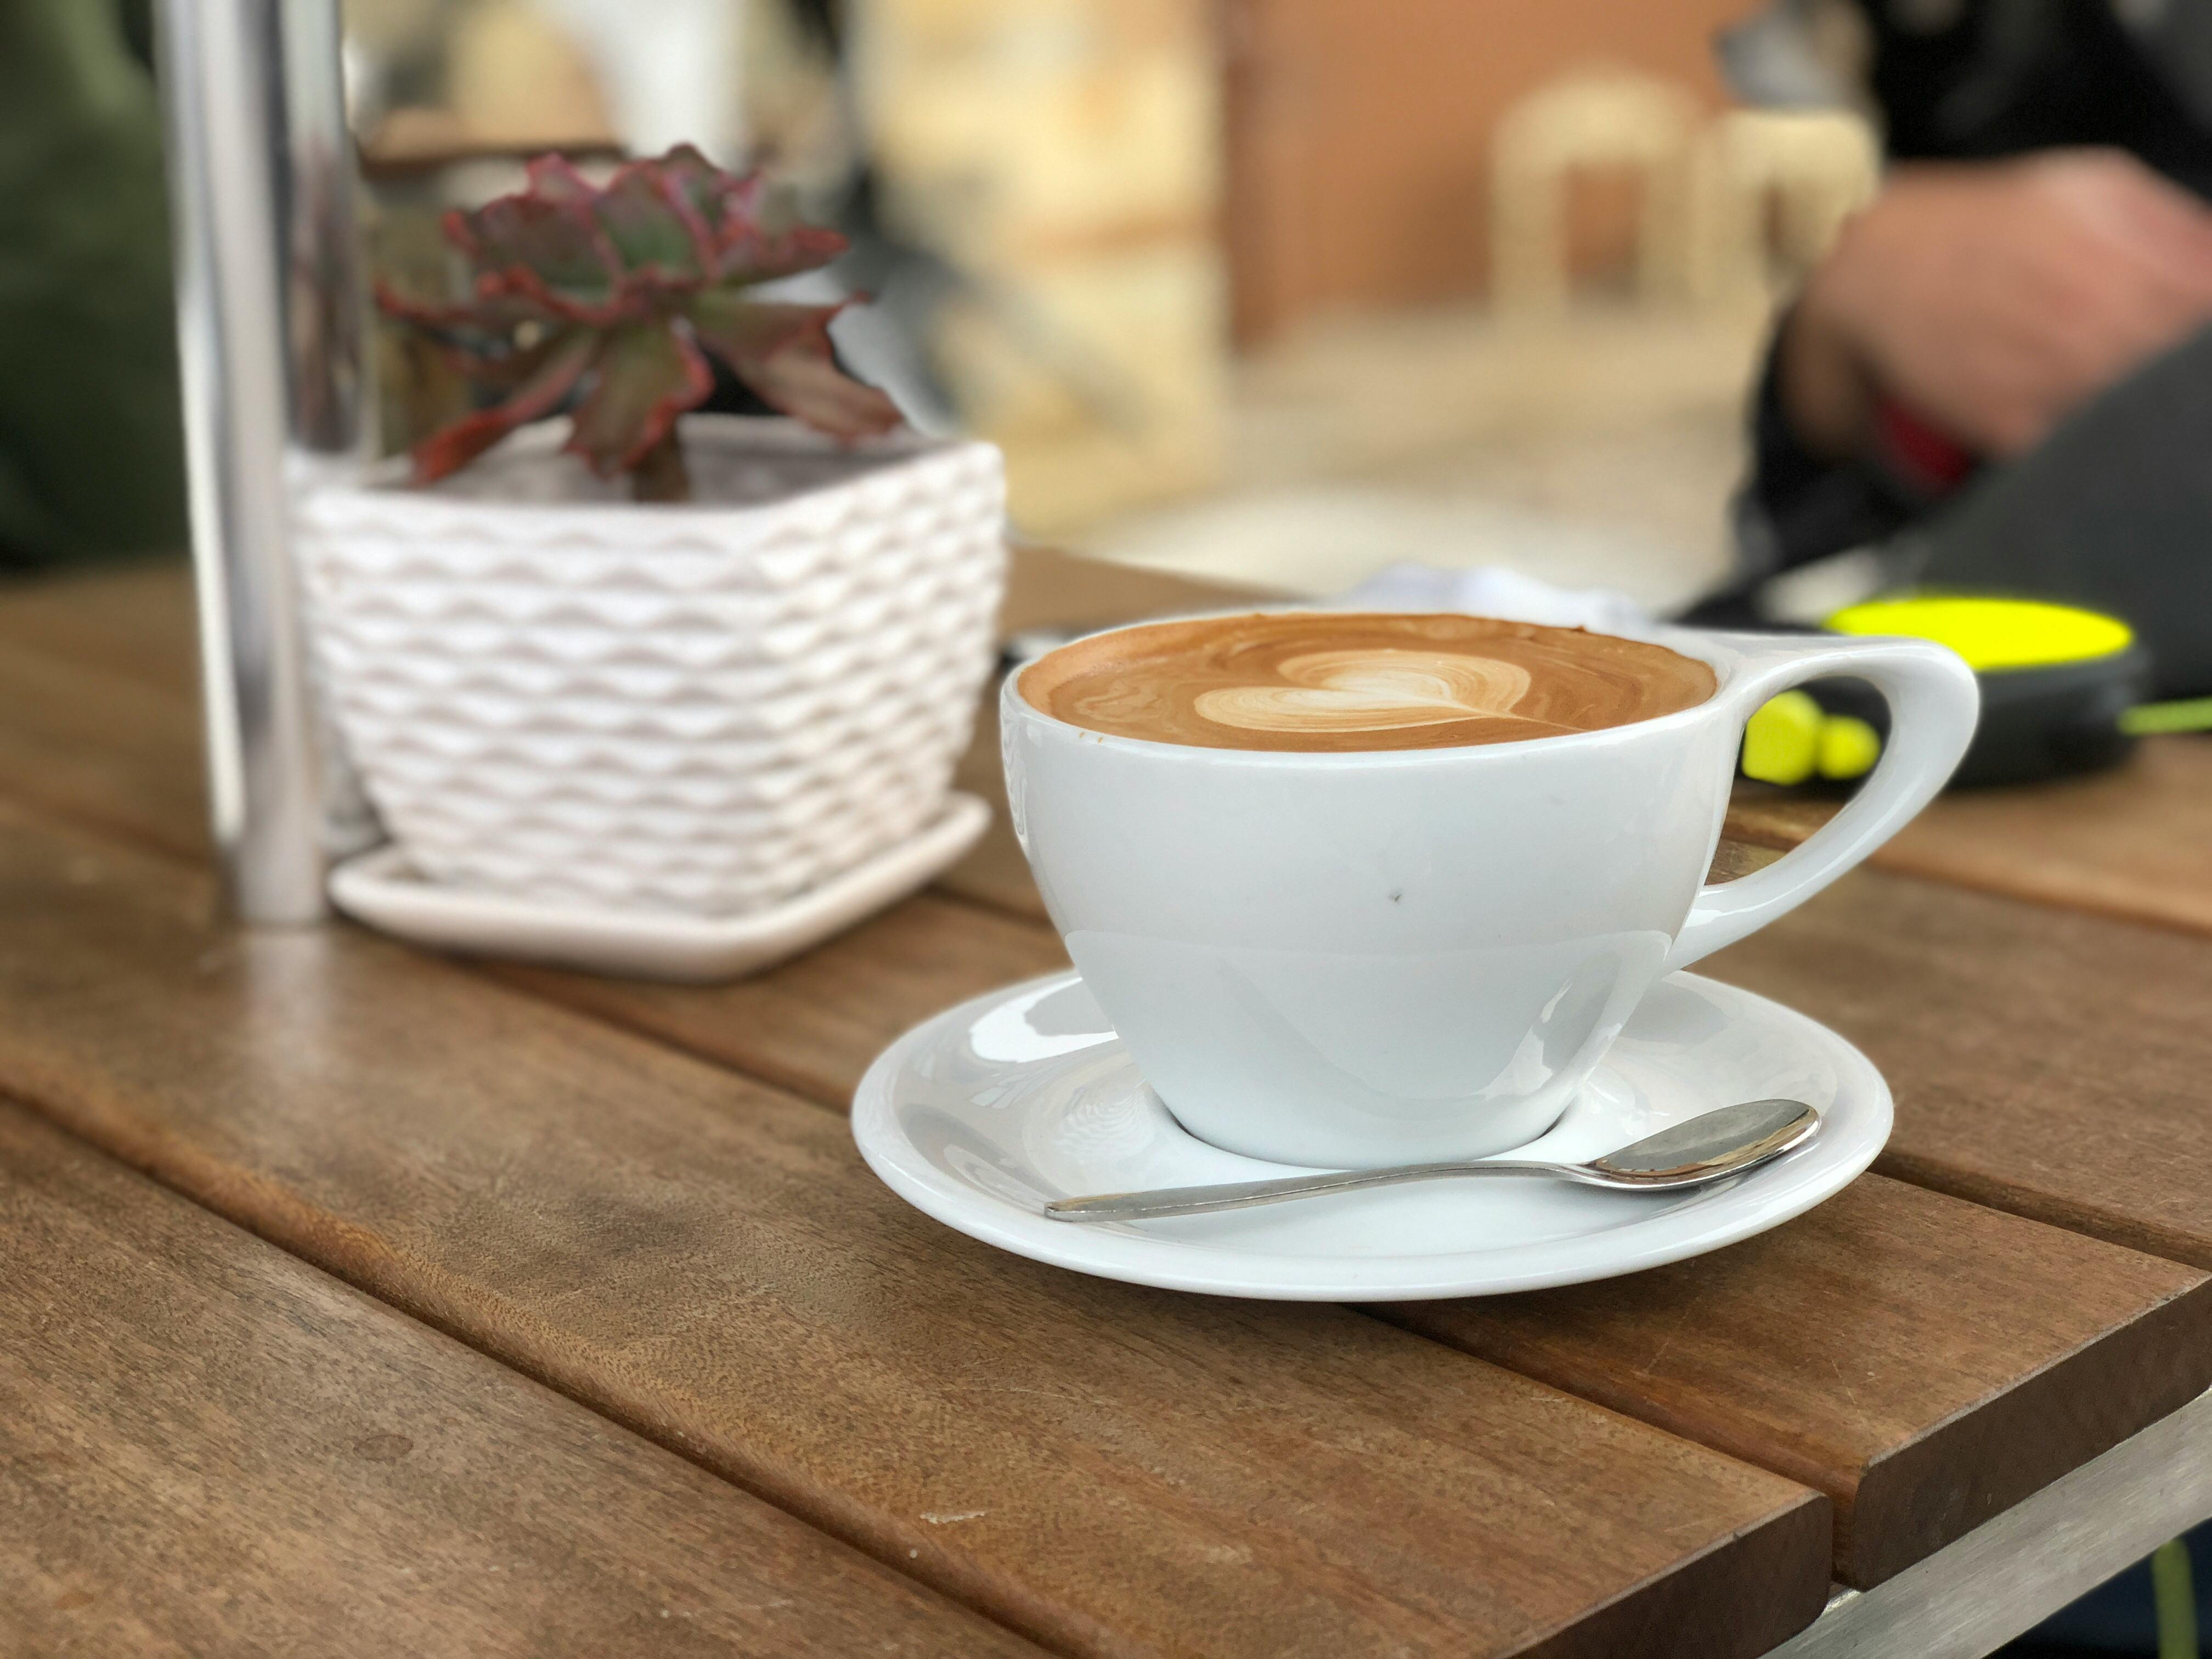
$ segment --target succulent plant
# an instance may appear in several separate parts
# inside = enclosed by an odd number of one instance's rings
[[[526,190],[446,217],[445,235],[470,266],[469,293],[452,301],[401,295],[380,284],[380,307],[432,333],[465,376],[499,399],[425,438],[412,451],[416,481],[428,483],[467,465],[520,425],[574,404],[568,447],[605,477],[628,471],[638,500],[683,500],[690,494],[676,422],[711,392],[710,352],[774,407],[846,441],[891,429],[900,416],[883,392],[845,376],[833,358],[826,325],[842,307],[765,301],[746,296],[749,286],[823,266],[845,248],[842,236],[798,222],[761,177],[722,172],[688,144],[658,158],[626,163],[597,187],[557,155],[532,161]]]

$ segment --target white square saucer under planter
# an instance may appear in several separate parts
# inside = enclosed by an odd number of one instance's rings
[[[812,888],[760,911],[724,917],[613,909],[514,898],[438,884],[415,873],[403,848],[389,845],[342,863],[331,877],[330,893],[339,910],[385,933],[432,949],[568,967],[613,975],[692,982],[722,981],[763,970],[833,936],[925,884],[966,854],[989,823],[989,806],[974,796],[955,792],[935,819],[914,836]]]
[[[994,447],[901,434],[842,447],[789,420],[692,416],[683,427],[696,499],[643,506],[559,450],[562,431],[544,425],[518,434],[470,469],[426,489],[409,487],[400,462],[354,485],[305,491],[295,507],[310,635],[340,735],[416,887],[500,904],[731,925],[822,894],[883,859],[904,860],[945,836],[951,780],[990,669],[1005,570],[1003,464]]]

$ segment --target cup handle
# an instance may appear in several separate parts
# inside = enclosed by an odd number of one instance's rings
[[[1747,635],[1728,642],[1741,653],[1735,680],[1723,695],[1738,730],[1766,700],[1803,682],[1826,678],[1856,678],[1872,684],[1890,707],[1891,731],[1880,761],[1857,793],[1833,819],[1774,864],[1730,883],[1701,886],[1668,958],[1667,971],[1683,968],[1747,936],[1824,889],[1895,834],[1938,793],[1966,753],[1978,720],[1980,695],[1972,672],[1956,653],[1928,641],[1905,639],[1801,640]]]

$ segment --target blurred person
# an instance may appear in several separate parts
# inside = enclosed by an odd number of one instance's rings
[[[152,76],[146,4],[104,0],[0,0],[0,570],[139,550],[181,549],[185,542],[183,449],[159,118]]]
[[[1805,40],[1845,39],[1857,46],[1861,100],[1879,120],[1892,166],[1878,198],[1851,221],[1782,319],[1754,404],[1753,470],[1736,506],[1742,565],[1735,585],[1695,613],[1714,622],[1781,619],[1807,594],[1827,610],[1900,582],[2069,599],[2125,617],[2153,650],[2160,696],[2212,692],[2212,0],[1788,0],[1745,33],[1799,27]],[[1741,38],[1723,45],[1735,68],[1752,57]]]
[[[1735,583],[1692,614],[1723,624],[1811,619],[1881,588],[1905,583],[2071,599],[2124,617],[2153,650],[2159,696],[2212,693],[2212,0],[1785,0],[1722,45],[1730,71],[1802,100],[1839,66],[1815,42],[1856,47],[1856,98],[1880,123],[1891,167],[1878,198],[1850,222],[1779,321],[1753,404],[1752,470],[1735,506],[1742,567]],[[2022,1659],[2160,1652],[2148,1567],[2139,1564],[2001,1652]],[[2188,1537],[2201,1627],[2212,1628],[2212,1528]]]

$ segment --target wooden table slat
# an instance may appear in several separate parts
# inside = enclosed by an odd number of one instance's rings
[[[1954,1533],[1960,1516],[2106,1445],[2192,1376],[2199,1350],[2184,1342],[2142,1377],[2142,1390],[2103,1395],[2104,1409],[2077,1413],[2049,1437],[2034,1431],[2036,1400],[2054,1386],[2038,1366],[2067,1354],[2067,1333],[2045,1331],[2015,1352],[1990,1355],[1988,1367],[1946,1378],[1974,1408],[1938,1436],[1925,1431],[1954,1401],[1933,1387],[1894,1421],[1864,1419],[1826,1376],[1791,1375],[1790,1385],[1820,1401],[1827,1461],[1807,1465],[1751,1405],[1719,1399],[1695,1423],[1698,1437],[1820,1484],[1842,1507],[1837,1566],[1845,1578],[1864,1583]],[[711,992],[672,989],[525,969],[502,970],[514,981],[830,1103],[842,1103],[867,1059],[900,1030],[939,1008],[1001,982],[1063,966],[1058,943],[1040,929],[922,896],[773,975]],[[1520,1364],[1578,1391],[1670,1426],[1686,1426],[1682,1403],[1659,1389],[1623,1385],[1639,1328],[1614,1316],[1607,1337],[1566,1369],[1557,1357],[1520,1349]],[[1955,1170],[1916,1162],[1900,1148],[1887,1166],[1912,1178],[2197,1261],[2206,1261],[2154,1231],[2127,1231],[2107,1214],[2039,1205],[2016,1189],[1960,1179]],[[1881,1503],[1885,1483],[1929,1457],[1954,1453],[1965,1459],[1965,1485],[1981,1496],[1928,1516]],[[1943,1319],[1875,1285],[1870,1300],[1889,1310],[1881,1328],[1861,1333],[1877,1352],[1910,1355],[1923,1340],[1940,1340]],[[1828,807],[1784,797],[1738,803],[1738,831],[1787,845],[1815,826]],[[1008,836],[991,872],[954,878],[1006,911],[1036,913],[1036,899]],[[2073,1364],[2094,1370],[2132,1352],[2125,1295],[2084,1308],[2085,1319],[2110,1318],[2112,1330]],[[1109,573],[1064,621],[1105,621],[1163,598],[1120,592],[1121,573]],[[2051,1264],[2025,1249],[2023,1284],[1986,1287],[1993,1313],[2010,1294],[2049,1299]],[[1023,623],[1052,619],[1050,586],[1020,592],[1009,603]],[[995,787],[988,728],[970,762],[980,787]],[[1681,1352],[1681,1362],[1717,1364],[1728,1345],[1715,1340]],[[1978,1438],[1965,1424],[2013,1424],[2010,1431]],[[2035,1438],[2034,1455],[2016,1456],[2008,1448],[2024,1435]],[[1903,1198],[1907,1217],[1941,1211]],[[1064,560],[1046,571],[1055,581],[1067,579]],[[1902,1270],[1894,1249],[1874,1256]]]
[[[0,1102],[0,1650],[12,1655],[280,1653],[318,1659],[711,1654],[1012,1656],[1037,1650],[718,1479],[317,1271]]]
[[[673,986],[511,964],[489,966],[486,972],[548,998],[656,1036],[812,1099],[845,1105],[867,1061],[902,1032],[929,1014],[1009,983],[1068,967],[1058,937],[1042,926],[937,895],[918,895],[771,972],[714,988]]]
[[[180,865],[0,810],[0,1084],[160,1180],[1020,1630],[1073,1652],[1287,1655],[1386,1650],[1615,1655],[1674,1651],[1689,1619],[1709,1653],[1753,1655],[1810,1620],[1826,1596],[1830,1513],[1815,1492],[1379,1322],[1337,1309],[1223,1302],[1091,1280],[1014,1259],[951,1234],[897,1201],[858,1162],[842,1121],[818,1108],[350,928],[236,935],[209,927],[210,882]]]
[[[1877,1168],[1917,1183],[2200,1267],[2212,1266],[2212,945],[2183,933],[2027,904],[1914,878],[1863,871],[1758,934],[1708,961],[1704,970],[1779,1000],[1832,1026],[1862,1047],[1890,1080],[1898,1102],[1898,1126]]]
[[[1873,1176],[1796,1221],[1733,1249],[1623,1279],[1507,1298],[1401,1304],[1389,1311],[1396,1322],[1822,1489],[1837,1504],[1836,1577],[1862,1589],[1883,1582],[2212,1387],[2212,1279],[2171,1263]]]
[[[2203,934],[2212,929],[2212,737],[2189,735],[2145,738],[2130,763],[2112,770],[2026,787],[1952,792],[1935,803],[1874,857],[1875,867],[2040,903]],[[1729,818],[1728,835],[1781,849],[1795,846],[1832,817],[1841,801],[1830,794],[1779,792],[1748,785],[1740,790]]]
[[[1838,1504],[1835,1575],[1860,1587],[1882,1580],[2212,1385],[2212,1282],[2193,1269],[1889,1181],[1869,1179],[1794,1224],[1724,1252],[1606,1285],[1499,1299],[1398,1308],[1391,1316],[1423,1332],[1822,1489]],[[1008,980],[1066,966],[1058,941],[1045,929],[927,899],[915,901],[783,969],[727,988],[670,988],[536,970],[501,970],[532,989],[843,1109],[868,1060],[898,1032],[944,1006]],[[1890,1073],[1901,1091],[1914,1073]]]
[[[118,679],[135,680],[157,691],[196,702],[198,665],[191,562],[181,556],[124,561],[112,565],[0,578],[0,645],[6,652],[99,668]]]
[[[21,593],[0,586],[0,773],[10,795],[140,842],[187,855],[204,856],[210,844],[199,708],[188,678],[167,690],[120,672],[109,662],[34,653],[12,635],[26,625],[13,611]],[[109,590],[101,586],[89,590],[104,602]]]

